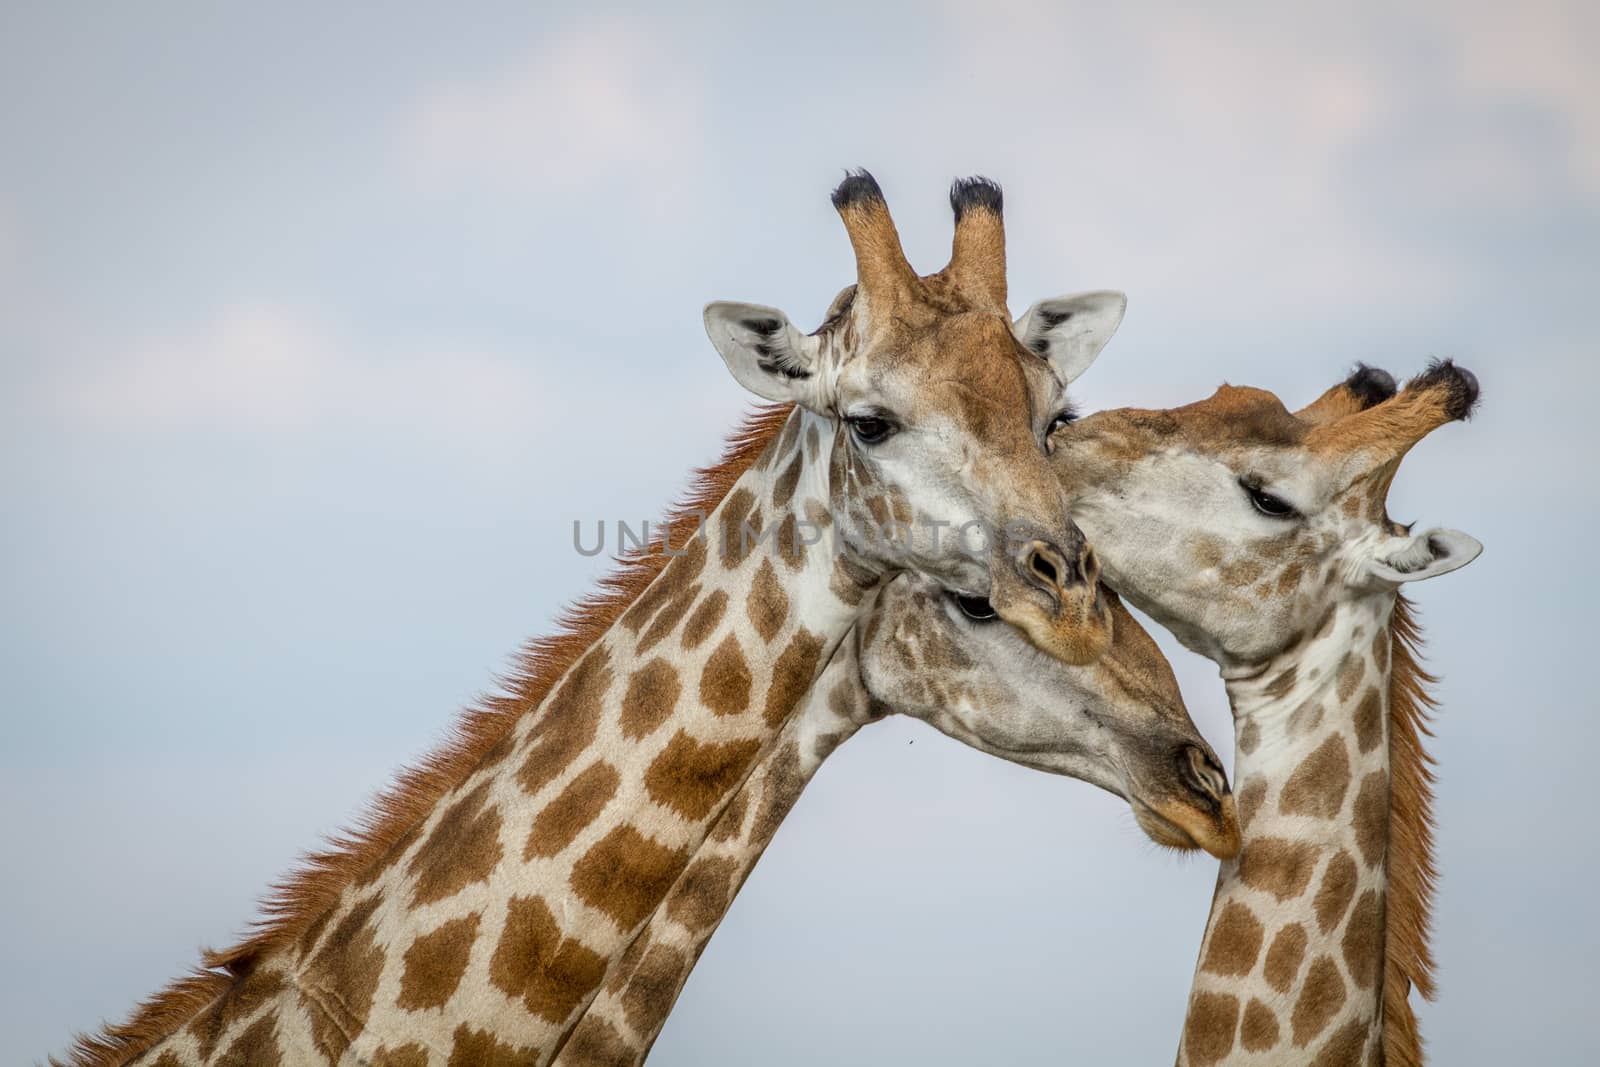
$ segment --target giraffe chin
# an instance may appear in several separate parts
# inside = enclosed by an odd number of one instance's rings
[[[1098,587],[1090,585],[1074,591],[1061,605],[1059,610],[1052,614],[1029,598],[1008,599],[1009,603],[994,600],[994,609],[1001,619],[1020,630],[1034,646],[1047,655],[1068,665],[1081,666],[1094,663],[1110,648],[1113,638],[1113,620],[1105,599],[1098,594]]]
[[[1129,798],[1135,818],[1148,837],[1160,845],[1183,851],[1202,850],[1221,860],[1232,860],[1241,851],[1241,840],[1234,797],[1230,794],[1222,798],[1219,811],[1214,812],[1177,801],[1167,801],[1152,805],[1134,797]]]

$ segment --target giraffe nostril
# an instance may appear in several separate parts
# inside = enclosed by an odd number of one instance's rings
[[[1086,584],[1093,585],[1098,583],[1100,575],[1100,568],[1097,557],[1092,547],[1086,545],[1079,559],[1079,571]]]
[[[1052,584],[1059,584],[1060,579],[1056,567],[1041,553],[1035,552],[1030,561],[1033,571],[1046,581]]]
[[[1072,579],[1071,570],[1064,556],[1054,545],[1042,540],[1033,540],[1026,545],[1016,560],[1017,569],[1025,581],[1041,590],[1059,602],[1062,593]]]
[[[1193,791],[1205,797],[1214,805],[1218,805],[1230,792],[1225,772],[1210,753],[1197,745],[1190,744],[1182,746],[1178,760],[1178,767],[1181,778]]]

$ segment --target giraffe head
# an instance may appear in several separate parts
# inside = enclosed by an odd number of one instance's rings
[[[776,308],[736,303],[711,303],[704,313],[709,336],[739,383],[766,400],[798,404],[835,424],[828,476],[831,515],[846,552],[877,574],[909,569],[932,577],[949,590],[990,600],[1002,618],[1021,628],[1039,648],[1069,663],[1091,662],[1110,643],[1110,608],[1097,591],[1098,562],[1067,514],[1064,498],[1046,457],[1050,431],[1068,420],[1065,384],[1092,361],[1120,321],[1123,301],[1114,293],[1041,303],[1014,325],[1007,312],[1001,190],[983,178],[956,182],[951,192],[956,229],[951,260],[941,272],[920,278],[907,261],[882,194],[874,179],[863,172],[849,176],[832,195],[855,251],[857,280],[836,299],[821,328],[803,334]]]
[[[1090,666],[1065,666],[1017,639],[985,604],[952,596],[923,576],[902,575],[885,588],[861,631],[859,654],[862,681],[875,703],[923,720],[957,740],[1010,761],[1083,780],[1127,799],[1144,833],[1158,843],[1184,850],[1200,848],[1223,859],[1236,855],[1240,842],[1235,803],[1219,760],[1189,716],[1171,668],[1152,638],[1108,589],[1101,592],[1114,618],[1112,647]]]
[[[1396,590],[1400,584],[1446,573],[1475,559],[1482,546],[1467,534],[1443,528],[1417,532],[1388,519],[1386,494],[1400,461],[1413,445],[1440,425],[1468,417],[1479,391],[1473,374],[1447,361],[1433,364],[1396,395],[1388,375],[1365,368],[1306,408],[1291,414],[1271,392],[1225,385],[1205,401],[1167,410],[1122,409],[1098,413],[1059,431],[1052,441],[1059,474],[1073,501],[1072,514],[1096,540],[1111,584],[1169,628],[1189,647],[1226,666],[1257,663],[1296,643],[1321,623],[1339,600]]]

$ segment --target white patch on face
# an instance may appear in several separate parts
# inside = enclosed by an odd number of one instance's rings
[[[1288,636],[1307,623],[1308,601],[1293,592],[1258,595],[1261,583],[1274,581],[1294,561],[1269,547],[1259,556],[1255,546],[1304,532],[1307,518],[1269,515],[1258,509],[1245,482],[1257,484],[1297,509],[1322,506],[1317,497],[1324,491],[1310,472],[1283,472],[1281,456],[1235,457],[1229,462],[1174,447],[1142,458],[1111,486],[1089,488],[1074,501],[1072,514],[1099,555],[1108,584],[1168,628],[1189,648],[1220,663],[1255,661],[1280,649]]]
[[[986,753],[1039,770],[1074,777],[1125,797],[1125,768],[1117,744],[1119,736],[1146,736],[1155,713],[1108,688],[1095,668],[1071,668],[1034,649],[1015,629],[998,620],[978,622],[962,618],[951,600],[929,580],[906,575],[898,578],[881,593],[877,609],[885,613],[872,642],[861,650],[861,676],[870,696],[896,711],[925,722],[954,739]],[[966,666],[930,664],[927,649],[955,646],[972,662]],[[908,666],[900,650],[912,651],[917,667]],[[899,625],[914,612],[916,625]]]

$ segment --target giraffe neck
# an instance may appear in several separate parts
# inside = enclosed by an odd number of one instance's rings
[[[161,1065],[215,1062],[248,1036],[251,1063],[316,1059],[419,1063],[511,1061],[545,1065],[559,1052],[613,964],[666,897],[755,763],[778,742],[788,720],[859,614],[870,606],[876,575],[799,522],[828,523],[831,423],[796,410],[772,444],[736,481],[695,538],[585,651],[550,694],[528,711],[375,862],[337,892],[337,902],[289,944],[232,963],[237,980],[193,1021],[152,1052]]]
[[[1372,597],[1337,606],[1314,637],[1264,665],[1223,670],[1236,725],[1235,779],[1244,845],[1238,859],[1222,863],[1185,1020],[1180,1065],[1303,1063],[1381,1062],[1391,774],[1388,712],[1392,597]]]
[[[828,756],[866,724],[888,712],[873,703],[861,679],[855,634],[848,636],[773,744],[761,757],[666,898],[622,956],[609,968],[603,990],[586,1010],[553,1067],[626,1067],[643,1064],[701,955],[779,827]]]

